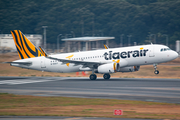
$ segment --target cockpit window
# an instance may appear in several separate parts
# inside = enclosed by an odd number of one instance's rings
[[[167,51],[172,49],[168,48],[161,48],[160,52],[161,51],[162,52],[163,51]]]

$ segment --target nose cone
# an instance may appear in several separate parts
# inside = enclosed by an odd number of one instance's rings
[[[176,59],[178,57],[178,53],[175,51],[174,50],[171,54],[172,59]]]

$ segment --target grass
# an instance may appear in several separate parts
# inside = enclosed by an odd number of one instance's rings
[[[179,71],[180,67],[173,67],[173,69],[178,69]]]
[[[4,93],[0,93],[0,115],[3,116],[58,116],[69,116],[96,117],[100,117],[121,118],[139,118],[160,119],[180,119],[180,115],[179,113],[180,109],[180,105],[178,104],[163,103],[153,102],[134,101],[128,100],[103,99],[92,99],[82,98],[60,97],[48,97],[34,96],[16,95]],[[113,110],[116,109],[122,109],[123,111],[123,116],[114,116],[113,114]]]

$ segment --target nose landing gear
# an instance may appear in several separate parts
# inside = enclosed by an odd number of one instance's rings
[[[153,64],[154,68],[155,69],[154,74],[159,74],[159,71],[157,69],[157,64]]]

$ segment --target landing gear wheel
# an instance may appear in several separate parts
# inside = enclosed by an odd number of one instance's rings
[[[92,74],[89,76],[90,80],[96,80],[97,77],[96,74]]]
[[[157,70],[154,71],[155,74],[159,74],[159,71]]]
[[[103,75],[103,78],[106,79],[110,79],[110,74],[107,73]]]
[[[160,73],[159,72],[157,69],[157,64],[153,64],[155,71],[154,72],[156,75]]]

